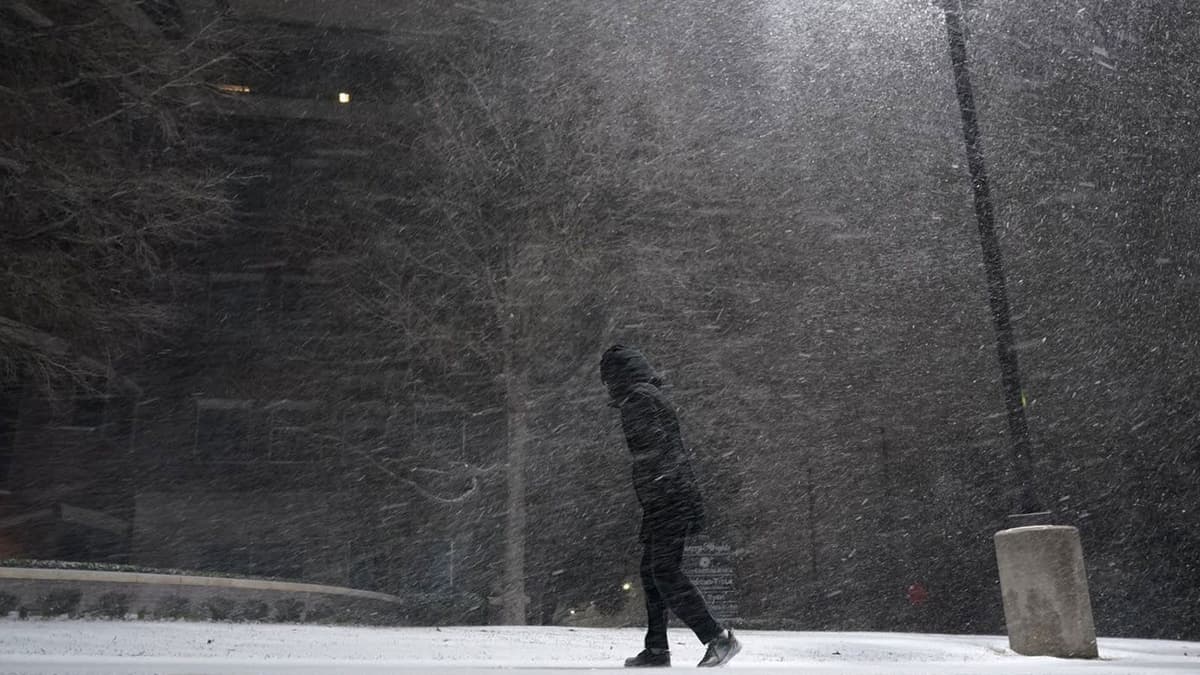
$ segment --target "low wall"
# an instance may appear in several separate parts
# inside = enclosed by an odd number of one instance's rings
[[[348,623],[382,625],[399,625],[416,621],[424,624],[422,605],[394,595],[325,585],[253,579],[131,572],[9,567],[0,567],[0,616],[15,613],[18,617],[41,616],[201,620]]]

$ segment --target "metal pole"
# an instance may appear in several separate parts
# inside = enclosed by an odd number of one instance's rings
[[[891,496],[889,462],[889,447],[886,432],[886,428],[880,426],[878,429],[880,440],[880,451],[881,479],[884,497],[884,509],[885,515],[890,514],[892,506],[891,501]]]
[[[815,487],[813,479],[813,470],[811,466],[807,468],[808,488],[808,519],[810,546],[811,578],[816,579],[818,569],[817,560],[815,532]]]
[[[1033,487],[1033,472],[1031,458],[1031,445],[1025,414],[1025,408],[1005,280],[1002,255],[995,228],[995,215],[983,153],[972,84],[969,70],[961,0],[943,0],[950,54],[953,67],[958,101],[962,119],[966,151],[985,266],[990,306],[994,324],[1010,440],[1011,457],[1019,484],[1019,499],[1015,513],[1024,514],[1044,511]]]

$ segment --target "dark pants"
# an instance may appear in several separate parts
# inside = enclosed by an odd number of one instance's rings
[[[672,612],[691,628],[702,643],[707,643],[719,635],[722,629],[710,613],[701,594],[683,572],[681,568],[685,539],[684,533],[668,533],[651,533],[643,536],[644,550],[640,568],[648,618],[648,629],[644,646],[649,649],[669,649],[667,636],[668,610]]]

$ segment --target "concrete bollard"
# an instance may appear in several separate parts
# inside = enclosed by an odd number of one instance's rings
[[[1000,531],[994,536],[1005,617],[1011,650],[1023,655],[1071,658],[1097,658],[1098,654],[1091,606],[1079,534],[1077,528],[1066,526],[1029,526]]]

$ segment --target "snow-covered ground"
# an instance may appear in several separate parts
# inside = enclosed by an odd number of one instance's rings
[[[622,670],[623,659],[640,649],[641,632],[634,629],[585,629],[529,627],[377,628],[244,624],[0,620],[0,674],[132,674],[369,673],[449,675],[549,675],[599,669]],[[1099,675],[1200,672],[1200,643],[1117,639],[1100,640],[1101,661],[1086,661],[1020,657],[1009,651],[1005,637],[866,633],[817,633],[741,631],[744,650],[724,673],[851,673],[855,674],[1038,673],[1087,673]],[[703,650],[683,629],[672,632],[674,667],[693,668]]]

